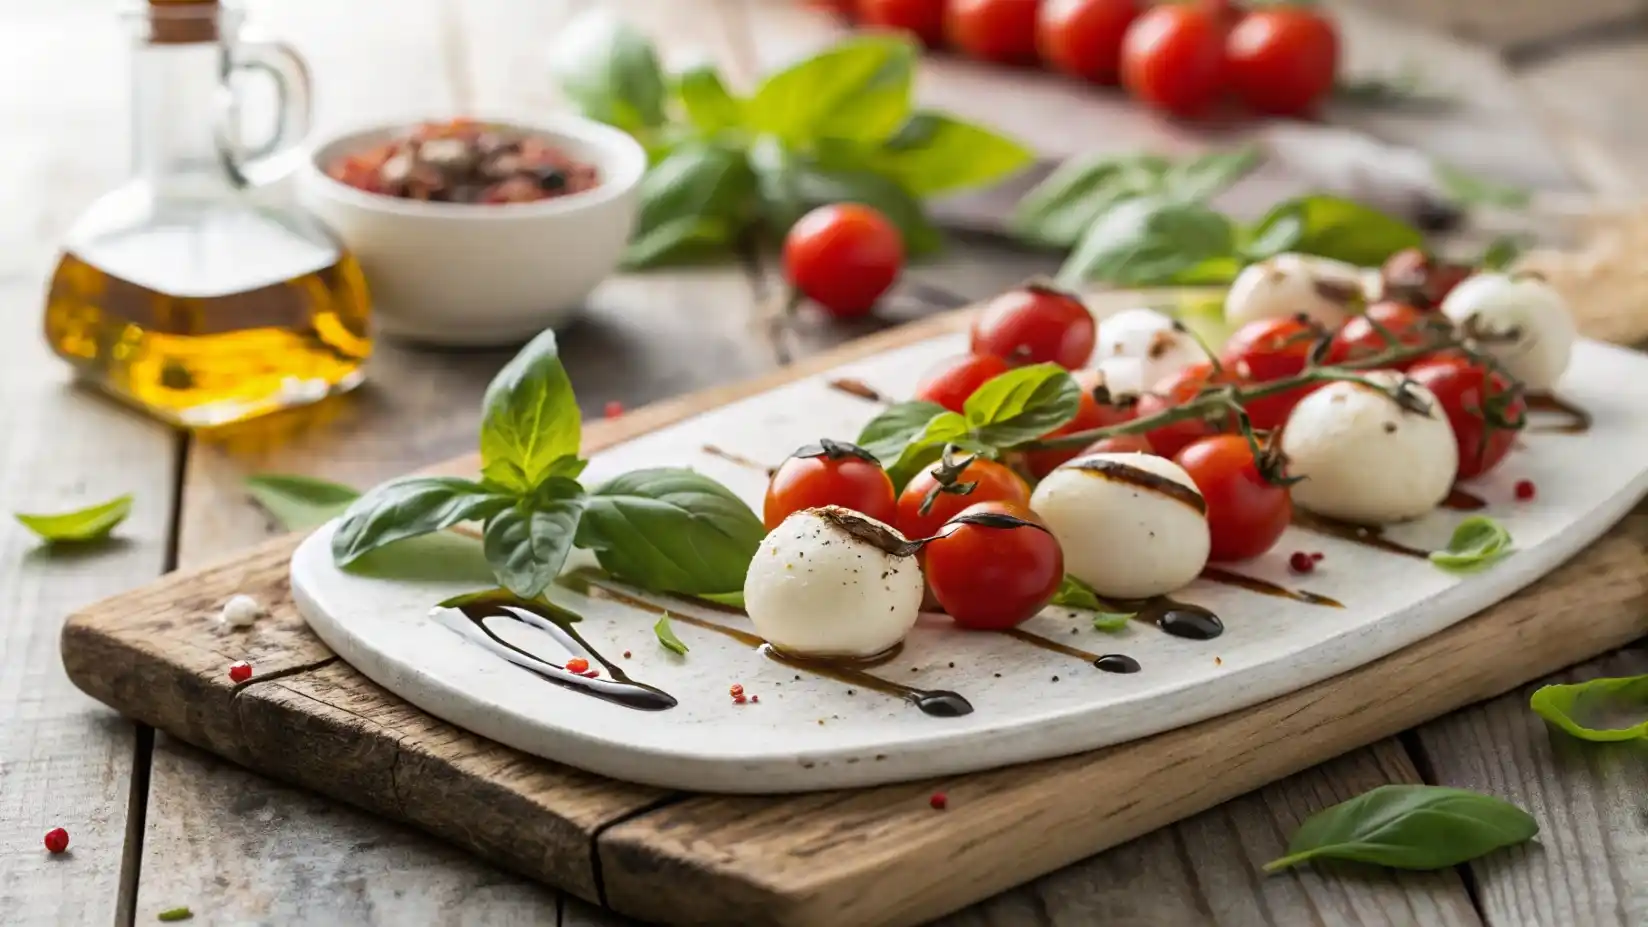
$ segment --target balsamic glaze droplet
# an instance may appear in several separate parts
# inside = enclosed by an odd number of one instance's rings
[[[1122,674],[1129,674],[1139,672],[1141,667],[1137,660],[1124,654],[1106,654],[1098,657],[1093,664],[1096,668],[1106,672]]]
[[[935,717],[957,717],[970,714],[975,710],[968,700],[956,692],[945,690],[917,690],[910,699],[922,713]]]
[[[1157,621],[1158,626],[1165,632],[1178,637],[1195,640],[1210,640],[1218,637],[1225,631],[1222,621],[1213,613],[1197,606],[1173,603],[1163,611]]]

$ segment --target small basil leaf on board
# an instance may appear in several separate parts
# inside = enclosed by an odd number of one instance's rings
[[[677,94],[690,122],[700,131],[711,133],[738,126],[743,120],[743,104],[728,91],[717,69],[713,65],[701,64],[681,72],[676,79]]]
[[[15,514],[16,519],[40,538],[51,543],[77,543],[103,539],[129,515],[133,499],[132,494],[124,494],[108,501],[77,510],[56,514]]]
[[[997,376],[978,388],[965,402],[964,409],[967,426],[978,441],[994,447],[1008,447],[1040,437],[1064,424],[1074,417],[1080,405],[1081,389],[1068,372],[1057,364],[1045,363],[1015,369]]]
[[[889,175],[911,194],[920,197],[988,186],[1023,169],[1035,160],[1033,153],[1017,142],[980,126],[941,113],[917,112],[867,160],[877,171]]]
[[[854,442],[879,460],[896,460],[910,442],[926,428],[928,423],[947,410],[935,403],[922,401],[906,401],[885,408],[865,425]]]
[[[789,145],[805,144],[821,137],[840,137],[880,141],[897,130],[909,113],[909,80],[914,61],[914,48],[908,41],[892,36],[862,36],[840,43],[767,77],[747,102],[745,124],[754,131],[770,133]]]
[[[1132,619],[1136,617],[1137,613],[1100,611],[1094,611],[1092,622],[1095,630],[1104,631],[1117,631],[1125,628]]]
[[[332,540],[332,551],[337,565],[346,566],[371,551],[397,541],[428,534],[468,521],[488,519],[515,503],[514,496],[494,492],[477,483],[453,477],[407,477],[382,484],[366,493],[346,510]]]
[[[284,528],[293,531],[316,527],[343,513],[361,493],[353,488],[325,480],[301,475],[268,473],[249,476],[245,482],[246,492]]]
[[[1050,604],[1057,606],[1094,611],[1100,610],[1102,606],[1094,590],[1077,578],[1067,573],[1064,577]]]
[[[552,72],[565,95],[586,116],[631,132],[664,124],[666,89],[664,76],[653,46],[638,31],[607,12],[598,11],[579,18],[562,31],[549,57]]]
[[[670,615],[666,612],[660,616],[653,628],[656,638],[665,649],[682,656],[686,656],[690,649],[677,637],[669,620]]]
[[[528,599],[540,595],[560,572],[571,550],[585,503],[581,487],[571,480],[556,478],[539,487],[531,499],[524,500],[492,517],[485,526],[483,545],[485,556],[500,584],[514,594]]]
[[[1265,870],[1273,872],[1315,859],[1349,860],[1400,869],[1436,870],[1472,860],[1497,849],[1526,841],[1538,834],[1538,824],[1530,814],[1501,799],[1460,789],[1427,785],[1384,785],[1315,814],[1302,823],[1289,842],[1286,855],[1265,865]]]
[[[1594,742],[1615,742],[1648,739],[1648,675],[1631,677],[1600,678],[1573,684],[1546,685],[1536,690],[1530,699],[1530,707],[1541,717],[1573,737]]]
[[[156,916],[157,920],[161,922],[178,922],[190,920],[194,917],[192,910],[186,906],[180,906],[161,911]]]
[[[1507,529],[1490,517],[1478,515],[1465,518],[1455,529],[1445,549],[1431,552],[1429,558],[1433,564],[1449,572],[1468,573],[1480,571],[1492,565],[1511,551],[1512,539]]]
[[[581,441],[581,417],[568,376],[558,354],[556,335],[548,329],[535,338],[493,378],[484,396],[480,443],[483,471],[488,477],[515,492],[525,494],[542,482],[559,459],[577,455]],[[522,485],[505,481],[493,465],[504,460],[518,470]]]
[[[1252,229],[1244,253],[1249,259],[1258,260],[1285,252],[1298,252],[1340,260],[1361,266],[1378,266],[1397,251],[1424,245],[1423,233],[1408,223],[1351,200],[1320,194],[1301,197],[1278,204]]]
[[[763,524],[742,500],[716,481],[687,469],[658,468],[633,471],[617,477],[591,492],[577,535],[577,546],[595,551],[601,566],[616,577],[654,591],[700,595],[741,590],[750,560],[766,532]]]
[[[1211,259],[1235,255],[1235,229],[1228,218],[1201,204],[1181,203],[1160,196],[1128,200],[1110,209],[1090,226],[1058,273],[1060,284],[1072,289],[1087,281],[1100,281],[1122,286],[1147,286],[1179,283],[1179,276]]]

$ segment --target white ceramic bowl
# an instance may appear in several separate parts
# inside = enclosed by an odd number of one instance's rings
[[[334,160],[391,139],[411,127],[405,122],[360,129],[319,141],[299,172],[298,191],[304,206],[330,226],[361,261],[373,299],[378,331],[392,336],[445,345],[479,346],[518,343],[569,320],[593,288],[618,267],[638,209],[636,187],[646,167],[646,152],[628,134],[569,114],[525,119],[483,118],[548,140],[599,170],[599,185],[588,191],[534,203],[485,205],[424,202],[364,192],[329,178],[323,168]]]

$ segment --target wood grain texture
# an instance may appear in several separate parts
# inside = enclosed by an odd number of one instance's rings
[[[1635,35],[1586,49],[1583,54],[1567,55],[1518,70],[1517,77],[1533,106],[1537,107],[1558,142],[1569,147],[1570,156],[1582,159],[1591,185],[1603,194],[1630,194],[1635,201],[1648,186],[1648,130],[1641,119],[1626,117],[1640,105],[1641,76],[1648,67],[1648,35]]]

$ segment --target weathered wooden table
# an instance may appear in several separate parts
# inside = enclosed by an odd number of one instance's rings
[[[362,485],[469,449],[482,389],[504,353],[433,354],[386,344],[374,360],[370,385],[342,401],[211,435],[179,435],[71,387],[36,335],[41,283],[65,224],[123,170],[125,78],[111,0],[0,3],[0,393],[0,510],[51,510],[134,491],[137,504],[116,545],[80,556],[45,555],[19,529],[0,532],[0,924],[147,924],[163,909],[186,904],[207,924],[619,924],[618,918],[483,865],[424,836],[259,777],[114,716],[69,686],[56,655],[60,618],[76,606],[264,538],[272,529],[239,490],[244,474],[296,470]],[[1528,687],[1354,752],[963,911],[947,924],[1648,924],[1648,749],[1555,740],[1526,708]],[[1452,115],[1334,114],[1507,180],[1620,202],[1648,176],[1646,3],[1641,0],[1516,0],[1491,4],[1382,0],[1402,23],[1344,9],[1353,67],[1392,71],[1409,59],[1467,103]],[[321,88],[319,120],[326,125],[399,114],[557,105],[541,59],[558,26],[592,3],[573,0],[271,0],[253,5],[259,20],[307,54]],[[810,319],[779,341],[754,324],[773,289],[773,265],[755,254],[742,265],[615,278],[598,291],[587,315],[563,340],[574,380],[592,415],[611,399],[632,405],[760,372],[855,335],[932,311],[908,286],[875,322],[847,329]],[[1258,871],[1305,814],[1384,782],[1439,782],[1496,793],[1529,809],[1543,826],[1540,840],[1453,871],[1425,875],[1307,868],[1265,878]],[[1087,148],[1197,147],[1207,140],[1058,81],[933,61],[924,68],[926,98],[1017,132],[1051,157]],[[659,41],[670,63],[705,54],[742,80],[829,37],[825,21],[782,0],[623,0],[614,4]],[[974,298],[1053,267],[1054,259],[983,239],[960,241],[944,261],[912,271],[911,279]],[[1565,678],[1648,672],[1648,649],[1633,648],[1561,674]],[[49,858],[39,843],[52,826],[70,829],[73,852]]]

